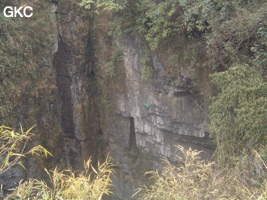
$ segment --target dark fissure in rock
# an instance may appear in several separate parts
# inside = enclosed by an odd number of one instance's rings
[[[136,151],[137,150],[136,139],[135,127],[134,118],[132,117],[128,118],[130,119],[130,135],[129,144],[130,150]]]
[[[68,68],[68,64],[70,64],[70,53],[63,42],[59,41],[58,47],[58,51],[55,55],[53,64],[56,68],[57,74],[57,85],[61,102],[61,111],[60,116],[61,120],[61,125],[64,135],[64,137],[68,137],[73,138],[75,133],[74,131],[73,112],[73,107],[71,99],[72,99],[70,85],[71,87],[71,79],[70,74]]]

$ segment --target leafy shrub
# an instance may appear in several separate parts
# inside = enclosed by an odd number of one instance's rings
[[[32,155],[34,154],[39,155],[43,152],[47,158],[48,155],[51,155],[45,148],[40,145],[34,147],[29,150],[26,150],[27,143],[28,143],[30,139],[35,135],[31,133],[32,128],[25,132],[21,127],[20,132],[17,132],[13,129],[8,127],[2,126],[0,126],[0,157],[1,161],[0,166],[0,173],[3,173],[10,169],[14,165],[18,164],[24,167],[22,161],[21,163],[21,158],[26,156],[28,155]]]
[[[264,51],[264,46],[267,40],[265,36],[266,32],[266,15],[265,11],[267,7],[267,4],[263,4],[261,8],[255,7],[243,9],[237,7],[234,16],[225,16],[220,19],[214,20],[209,21],[212,31],[208,34],[206,36],[208,46],[208,50],[212,64],[213,69],[219,68],[215,64],[222,66],[224,69],[228,69],[233,63],[240,62],[244,62],[259,66],[260,59],[264,59],[264,56],[259,54]],[[255,57],[256,59],[252,59]],[[257,60],[257,64],[255,61]]]
[[[155,49],[159,46],[158,45],[163,39],[168,37],[178,32],[181,27],[179,21],[179,17],[177,16],[181,15],[181,9],[179,9],[179,5],[177,1],[162,1],[160,2],[148,0],[145,0],[140,2],[143,3],[141,4],[148,5],[146,10],[142,16],[142,17],[147,20],[143,24],[143,26],[147,25],[147,31],[145,34],[145,39],[149,42],[151,49]]]
[[[247,153],[253,149],[259,149],[267,144],[266,132],[267,126],[266,122],[267,118],[267,85],[262,76],[261,71],[256,68],[246,65],[238,64],[226,71],[214,74],[213,77],[213,83],[217,84],[221,89],[221,93],[213,99],[213,103],[210,107],[211,124],[210,129],[213,134],[216,138],[217,148],[216,150],[220,160],[224,163],[232,157],[230,156],[240,156],[242,152]]]
[[[82,0],[82,3],[81,1],[80,5],[85,7],[86,9],[90,9],[95,8],[96,13],[99,13],[104,10],[114,10],[118,11],[124,8],[125,5],[126,7],[126,1],[114,0],[102,0],[98,1],[92,0]]]
[[[104,194],[108,195],[111,193],[109,189],[111,182],[110,176],[113,171],[111,161],[109,157],[104,163],[99,164],[97,169],[92,167],[90,158],[84,165],[84,172],[77,174],[68,170],[59,172],[56,167],[51,173],[47,171],[50,178],[49,184],[41,180],[33,179],[21,181],[17,187],[13,189],[13,192],[7,195],[4,199],[45,199],[49,200],[60,199],[77,199],[86,200],[84,199],[97,200],[102,199]],[[0,126],[0,155],[1,161],[0,170],[0,174],[5,172],[15,165],[18,164],[24,167],[20,158],[35,154],[41,156],[42,153],[46,156],[51,155],[45,148],[39,145],[27,150],[26,149],[29,140],[35,135],[31,133],[31,129],[25,132],[21,127],[21,132],[17,132],[13,129],[8,127]],[[0,190],[0,195],[3,196],[3,192]]]
[[[83,0],[80,5],[88,9],[95,10],[98,14],[103,13],[108,10],[112,11],[114,15],[113,21],[111,22],[113,25],[113,29],[111,32],[115,34],[135,33],[144,35],[144,38],[149,42],[151,49],[156,49],[160,41],[165,38],[177,32],[179,28],[179,24],[176,20],[179,12],[178,5],[178,1],[167,1],[157,2],[150,0],[136,0],[138,1],[131,0],[123,1],[115,0],[101,1]]]
[[[162,173],[155,171],[147,172],[155,182],[149,187],[145,186],[137,191],[136,196],[140,191],[139,198],[141,200],[154,200],[184,200],[207,199],[219,200],[249,199],[258,200],[267,198],[266,193],[267,182],[260,183],[252,179],[242,177],[246,171],[243,165],[243,170],[234,168],[222,170],[219,171],[215,162],[208,162],[200,159],[199,155],[201,152],[194,150],[185,150],[183,147],[179,146],[179,148],[183,154],[182,163],[180,167],[175,167],[168,161],[164,159],[164,168]]]
[[[104,195],[108,195],[111,193],[109,189],[111,185],[111,181],[110,176],[113,170],[111,168],[111,160],[108,158],[103,164],[99,165],[97,170],[92,167],[90,158],[84,165],[84,172],[77,174],[68,170],[59,172],[56,167],[51,173],[47,172],[50,178],[51,183],[47,184],[46,182],[34,179],[29,179],[31,180],[25,182],[21,182],[15,190],[5,198],[6,200],[11,199],[31,199],[35,200],[39,199],[48,200],[72,199],[83,200],[98,200],[102,199]]]

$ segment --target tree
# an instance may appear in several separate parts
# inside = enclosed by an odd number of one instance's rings
[[[236,64],[235,66],[224,72],[215,73],[213,76],[213,81],[221,90],[220,94],[213,99],[213,103],[210,107],[210,115],[211,121],[210,130],[216,138],[217,147],[216,151],[222,164],[236,157],[240,157],[243,153],[248,154],[252,149],[259,150],[267,144],[266,129],[267,131],[267,84],[262,76],[261,70],[247,65]]]

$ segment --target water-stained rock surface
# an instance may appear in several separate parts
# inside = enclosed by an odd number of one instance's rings
[[[104,27],[96,19],[89,17],[88,12],[74,1],[52,1],[51,6],[51,13],[50,17],[52,28],[51,32],[53,43],[49,60],[49,75],[45,76],[52,79],[56,89],[49,95],[53,96],[46,112],[51,116],[56,117],[60,125],[60,129],[51,129],[59,133],[51,135],[41,134],[39,140],[49,147],[53,145],[52,152],[56,156],[51,159],[52,167],[58,164],[62,167],[80,170],[84,162],[91,156],[95,163],[109,155],[113,157],[116,172],[112,177],[113,183],[111,199],[131,199],[135,189],[145,183],[146,178],[143,173],[150,170],[161,169],[162,158],[166,158],[177,164],[178,160],[175,154],[179,153],[175,145],[181,145],[188,148],[203,150],[203,158],[209,159],[214,150],[214,145],[207,132],[208,117],[206,113],[207,108],[200,91],[196,85],[196,77],[192,77],[192,68],[183,68],[175,76],[168,71],[159,56],[160,52],[149,52],[152,75],[146,80],[142,77],[144,46],[137,36],[109,37],[98,31],[99,26]],[[107,59],[112,53],[109,47],[116,42],[121,53],[120,61],[119,75],[115,76]],[[24,178],[26,174],[14,167],[13,174],[17,180]],[[28,165],[31,171],[39,167],[32,159]],[[110,73],[109,75],[114,82],[103,83],[105,79],[105,73]],[[15,181],[6,181],[7,189],[13,186]],[[37,124],[41,124],[46,120],[39,118]],[[144,105],[149,102],[153,102],[149,108]],[[112,96],[109,100],[105,95],[105,92]],[[7,179],[12,175],[6,174],[3,180]],[[115,63],[113,67],[119,67]]]
[[[193,86],[193,81],[189,71],[191,69],[181,71],[179,75],[173,79],[164,68],[163,64],[158,60],[156,54],[152,54],[153,62],[152,61],[153,75],[149,80],[142,80],[142,46],[137,39],[122,38],[118,39],[121,45],[123,62],[123,69],[125,72],[125,82],[120,86],[127,89],[122,92],[116,92],[116,105],[113,118],[110,119],[109,128],[110,135],[109,140],[110,149],[117,165],[119,173],[114,177],[115,193],[119,199],[130,198],[133,191],[139,185],[136,183],[142,179],[140,175],[149,170],[161,169],[161,159],[166,158],[175,163],[179,159],[174,155],[179,154],[178,149],[174,146],[181,145],[188,148],[203,150],[202,158],[210,159],[215,147],[211,139],[208,135],[206,128],[208,121],[208,117],[204,109],[203,100],[199,92]],[[148,108],[144,105],[151,100],[152,106]],[[132,189],[132,193],[128,191]]]

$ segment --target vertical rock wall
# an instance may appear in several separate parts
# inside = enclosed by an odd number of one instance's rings
[[[66,3],[59,0],[58,7],[60,17],[57,22],[59,31],[58,48],[54,61],[54,66],[57,70],[57,85],[59,90],[60,104],[60,119],[64,137],[64,151],[68,165],[78,169],[86,158],[92,155],[95,160],[99,159],[103,152],[110,151],[118,170],[113,177],[114,186],[113,190],[115,194],[110,199],[130,199],[135,188],[144,181],[143,173],[148,170],[161,169],[161,158],[167,158],[173,162],[178,162],[175,154],[179,153],[174,145],[181,145],[204,151],[203,158],[209,158],[214,150],[214,145],[206,130],[208,119],[205,109],[203,98],[195,85],[196,77],[192,75],[195,69],[191,67],[181,69],[177,75],[173,76],[166,68],[159,58],[160,52],[156,53],[149,52],[151,60],[152,75],[147,81],[142,78],[143,65],[141,61],[143,57],[143,47],[138,39],[133,37],[109,38],[100,31],[96,38],[91,36],[92,25],[85,11],[73,2]],[[122,64],[120,76],[113,79],[121,79],[116,84],[116,80],[101,84],[105,78],[105,73],[109,73],[111,80],[114,72],[109,60],[111,52],[109,48],[111,43],[118,43],[122,52]],[[106,101],[105,92],[112,93],[114,98],[112,102]],[[104,25],[100,22],[95,20],[94,33]],[[146,108],[145,103],[152,101],[152,107]],[[100,69],[95,69],[95,60],[99,65]],[[94,41],[97,47],[95,52],[93,46]],[[94,54],[100,55],[95,59]],[[107,105],[114,103],[114,106]]]
[[[116,105],[112,117],[108,121],[106,132],[109,136],[108,140],[110,146],[110,150],[117,166],[117,172],[113,179],[115,196],[111,199],[130,199],[136,187],[140,187],[139,183],[145,180],[143,176],[145,172],[150,170],[161,169],[162,158],[166,158],[175,163],[178,161],[175,155],[180,153],[175,146],[180,145],[189,148],[203,150],[203,158],[209,159],[213,152],[215,147],[211,139],[206,131],[206,126],[208,122],[208,117],[205,111],[203,99],[194,85],[194,78],[190,67],[184,69],[175,77],[168,72],[156,53],[150,53],[153,72],[152,76],[147,80],[142,79],[142,68],[144,67],[142,63],[142,46],[138,39],[129,37],[115,39],[120,45],[122,51],[123,69],[125,75],[123,83],[119,83],[119,87],[123,87],[125,90],[114,90]],[[151,107],[147,108],[144,105],[149,102],[153,102]]]
[[[177,151],[174,145],[181,145],[204,151],[203,157],[208,159],[214,150],[214,146],[205,129],[208,119],[204,111],[203,100],[195,86],[195,81],[190,67],[182,69],[177,76],[171,75],[159,58],[159,53],[149,52],[151,60],[152,75],[147,81],[142,78],[143,65],[141,61],[143,57],[143,47],[138,39],[133,37],[127,37],[114,39],[100,34],[94,39],[92,32],[92,20],[88,16],[87,11],[80,7],[75,0],[65,1],[61,0],[52,2],[50,19],[52,24],[51,34],[53,38],[52,54],[49,58],[45,68],[40,66],[40,73],[49,80],[54,88],[43,100],[36,100],[36,104],[42,102],[39,113],[32,114],[31,118],[37,116],[35,121],[41,131],[38,138],[46,148],[50,146],[55,157],[50,159],[53,167],[58,164],[78,170],[91,155],[96,162],[106,153],[110,151],[116,166],[116,174],[112,176],[114,194],[110,199],[131,199],[134,189],[142,184],[146,179],[143,174],[147,171],[161,168],[161,158],[167,158],[173,162],[177,162],[175,155]],[[108,70],[108,48],[113,41],[119,43],[122,55],[120,82],[115,81],[109,84],[101,84]],[[33,159],[28,161],[29,172],[39,173],[38,164]],[[19,170],[14,167],[13,174],[16,178],[7,184],[11,185],[16,181],[26,176]],[[105,102],[104,91],[108,91],[113,94],[114,99],[111,106]],[[146,108],[145,103],[152,101],[152,107]],[[7,180],[12,174],[5,174],[3,181]],[[100,69],[96,69],[96,60],[100,65]],[[103,55],[96,58],[94,54]],[[93,49],[96,42],[97,50]],[[42,124],[49,124],[52,126],[46,126]],[[95,26],[103,26],[102,23]],[[61,127],[56,126],[58,122]]]
[[[78,170],[83,164],[84,160],[89,159],[97,151],[93,147],[97,146],[94,141],[94,135],[99,129],[97,125],[90,121],[92,115],[97,115],[98,114],[91,111],[94,109],[90,98],[89,83],[92,77],[93,69],[93,52],[89,51],[92,45],[89,31],[90,27],[88,17],[85,10],[74,1],[69,2],[59,1],[58,4],[58,11],[59,13],[57,22],[59,35],[58,50],[55,56],[53,64],[57,72],[57,85],[59,93],[60,103],[60,119],[64,137],[64,151],[69,168],[70,166]]]

